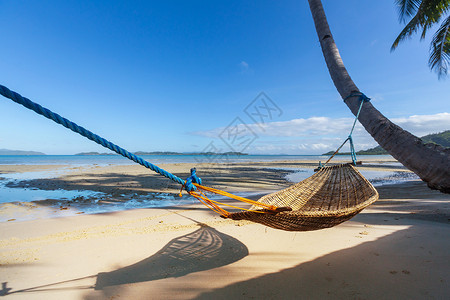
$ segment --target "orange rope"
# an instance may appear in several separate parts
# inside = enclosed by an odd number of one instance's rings
[[[223,209],[213,202],[216,202],[207,198],[207,196],[200,191],[199,193],[195,192],[196,191],[192,191],[188,193],[197,199],[206,206],[217,213],[225,217],[228,217],[230,213],[227,211]]]
[[[201,190],[213,193],[224,196],[253,205],[262,207],[270,211],[276,211],[278,207],[262,203],[246,198],[234,195],[230,193],[220,190],[208,187],[193,183],[197,187],[197,191],[193,191],[187,192],[192,196],[199,200],[203,204],[212,210],[224,217],[229,217],[230,213],[218,205],[222,205],[242,210],[255,212],[262,213],[267,213],[263,211],[258,211],[244,208],[213,200],[209,199]],[[181,190],[180,195],[181,197]]]
[[[275,210],[278,208],[275,206],[271,205],[262,203],[246,198],[234,195],[230,193],[220,190],[209,187],[198,185],[200,184],[192,183],[199,189],[201,189],[210,192],[228,197],[237,200],[247,203],[257,206],[263,207],[270,210]]]

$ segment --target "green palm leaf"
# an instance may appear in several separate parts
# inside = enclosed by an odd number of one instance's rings
[[[441,25],[437,32],[435,34],[431,42],[429,64],[430,68],[438,73],[438,78],[442,78],[447,75],[448,68],[450,63],[450,15]]]
[[[423,21],[422,11],[421,9],[423,5],[423,1],[419,6],[418,11],[415,15],[408,23],[400,33],[396,39],[391,47],[391,51],[395,50],[399,44],[399,43],[403,41],[408,37],[409,37],[418,31],[418,29],[422,26],[421,24]]]
[[[395,0],[396,3],[398,7],[399,15],[399,21],[405,23],[406,23],[406,19],[408,19],[414,15],[417,11],[422,1],[423,0]]]
[[[422,28],[421,39],[425,38],[428,29],[430,29],[434,24],[438,23],[442,16],[450,10],[450,0],[396,0],[397,5],[399,5],[399,16],[401,21],[405,21],[407,17],[411,17],[415,12],[414,16],[401,32],[394,42],[391,48],[391,51],[395,50],[399,43],[412,35]]]
[[[424,0],[422,9],[421,7],[422,17],[421,24],[423,28],[422,34],[421,35],[421,39],[424,39],[427,31],[429,29],[435,24],[439,22],[442,16],[446,14],[449,10],[450,6],[450,0]]]
[[[400,43],[410,37],[421,29],[420,40],[424,39],[428,30],[435,24],[440,22],[441,18],[447,14],[450,10],[450,0],[394,0],[399,8],[399,18],[400,22],[406,22],[406,19],[411,18],[395,40],[391,47],[391,51],[395,50]],[[450,17],[448,17],[441,25],[439,29],[434,36],[430,46],[430,56],[428,61],[430,68],[438,73],[438,77],[441,78],[447,75],[450,59],[450,38],[449,27]]]

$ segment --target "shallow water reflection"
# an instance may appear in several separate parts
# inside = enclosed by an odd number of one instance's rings
[[[401,171],[379,170],[368,170],[360,169],[359,172],[375,186],[379,186],[389,184],[394,184],[401,183],[407,181],[420,179],[417,175],[411,172],[407,171]],[[292,182],[299,182],[309,177],[314,174],[314,170],[305,168],[306,169],[301,169],[291,174],[287,175],[286,179]]]

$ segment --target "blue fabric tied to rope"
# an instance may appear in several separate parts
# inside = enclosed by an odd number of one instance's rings
[[[190,192],[191,191],[195,191],[196,189],[196,187],[192,184],[195,183],[200,185],[202,184],[202,180],[196,174],[196,168],[191,168],[191,176],[189,176],[186,180],[185,187],[186,191]]]
[[[369,102],[371,99],[364,94],[365,93],[359,92],[352,92],[351,94],[346,97],[343,101],[345,102],[347,100],[352,97],[359,97],[359,99],[360,101]]]

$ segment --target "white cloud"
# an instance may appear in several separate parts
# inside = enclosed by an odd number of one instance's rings
[[[287,121],[265,123],[262,126],[258,124],[246,124],[249,128],[259,136],[276,137],[309,137],[319,135],[323,136],[339,134],[350,130],[353,120],[350,118],[342,118],[334,119],[326,117],[313,117],[305,119],[295,119]],[[213,138],[218,137],[220,133],[224,131],[227,127],[221,127],[206,131],[196,132],[192,134]],[[244,129],[245,124],[239,125]]]
[[[257,124],[245,124],[259,137],[249,147],[245,152],[264,154],[275,154],[279,153],[294,154],[320,154],[331,150],[335,150],[347,137],[353,124],[353,118],[310,117],[278,122],[272,122],[264,124],[262,128]],[[418,136],[422,136],[427,134],[440,132],[450,129],[450,113],[440,113],[432,115],[416,115],[400,118],[393,118],[392,121],[403,128]],[[358,122],[354,129],[353,136],[356,150],[366,149],[378,145],[373,139]],[[192,134],[219,140],[220,135],[227,127],[222,127],[206,131],[196,132]],[[344,146],[343,151],[348,151],[347,146]],[[245,125],[240,125],[243,130]]]
[[[260,136],[295,137],[330,136],[339,135],[350,131],[354,118],[349,118],[310,117],[305,119],[301,118],[287,121],[274,122],[266,123],[261,126],[257,124],[246,124],[249,128]],[[435,133],[450,129],[450,113],[440,113],[432,115],[417,115],[401,118],[393,118],[392,121],[398,125],[416,135],[421,136],[431,133]],[[215,129],[192,133],[195,135],[210,137],[216,137],[227,127],[221,127]],[[355,130],[355,134],[366,132],[358,122]]]
[[[270,136],[289,136],[296,137],[303,136],[326,135],[331,135],[342,132],[348,129],[349,130],[351,126],[352,119],[348,118],[344,118],[334,119],[326,117],[313,117],[305,119],[295,119],[287,121],[267,123],[262,126],[265,131],[260,134]],[[251,128],[258,131],[258,125],[252,124]]]
[[[249,64],[245,61],[242,61],[238,64],[241,71],[241,73],[245,74],[246,73],[250,73],[251,71]]]
[[[432,115],[415,115],[403,118],[393,118],[392,121],[404,129],[409,131],[414,134],[418,136],[423,136],[432,133],[436,133],[444,131],[450,129],[450,113],[439,113]]]

